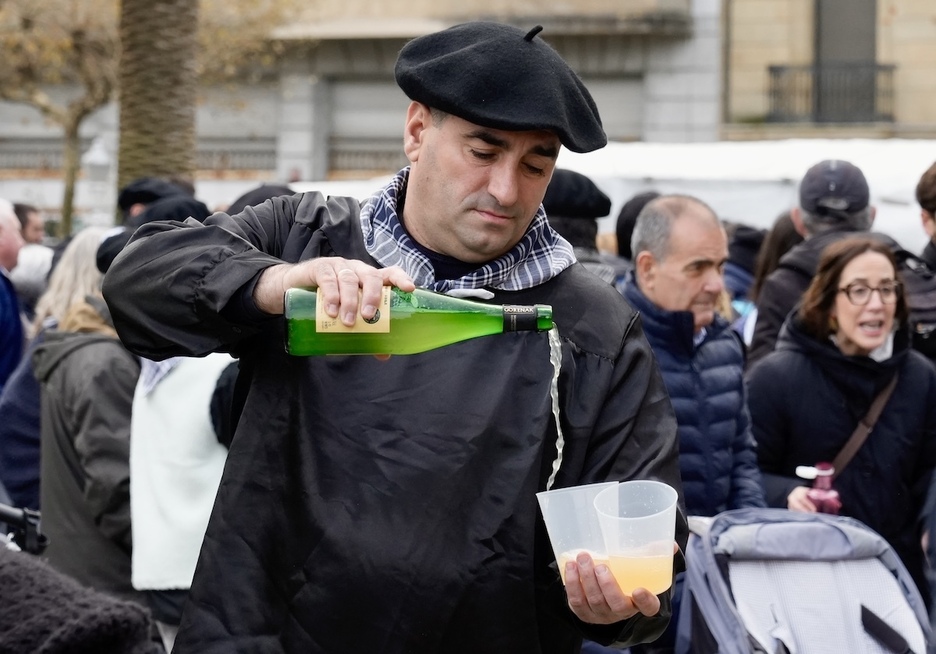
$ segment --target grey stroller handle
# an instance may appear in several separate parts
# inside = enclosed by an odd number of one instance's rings
[[[4,522],[10,527],[13,541],[21,550],[33,554],[41,554],[48,545],[48,538],[40,532],[40,512],[25,508],[20,509],[0,503],[0,522]]]

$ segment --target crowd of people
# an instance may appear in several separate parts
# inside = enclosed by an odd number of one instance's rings
[[[718,215],[702,198],[648,191],[625,202],[617,221],[615,252],[599,250],[597,219],[609,215],[612,203],[591,179],[555,166],[560,147],[587,153],[607,143],[596,106],[581,80],[538,33],[477,21],[414,39],[399,52],[395,78],[411,101],[404,120],[403,148],[410,163],[371,199],[340,198],[265,184],[213,214],[181,180],[142,178],[120,190],[121,225],[113,229],[85,228],[53,249],[43,244],[42,215],[35,207],[0,202],[0,502],[39,511],[49,544],[33,574],[62,574],[68,594],[90,589],[133,609],[121,652],[531,652],[672,652],[685,560],[676,555],[672,591],[623,595],[606,566],[582,552],[559,573],[535,499],[537,491],[612,480],[655,479],[672,485],[680,495],[675,548],[682,553],[688,537],[687,519],[750,506],[817,512],[797,468],[834,462],[877,398],[884,407],[863,443],[835,473],[841,513],[861,520],[889,541],[929,603],[936,452],[936,366],[914,346],[905,249],[874,231],[870,189],[860,169],[846,161],[826,159],[803,173],[797,202],[765,231]],[[347,325],[373,317],[384,285],[435,290],[502,304],[551,304],[562,349],[556,388],[548,334],[531,331],[474,339],[409,357],[290,357],[284,350],[283,295],[292,286],[318,286],[325,313]],[[918,181],[922,228],[936,239],[936,163]],[[932,266],[936,245],[930,244],[918,260]],[[455,72],[484,70],[476,79]],[[150,621],[140,629],[140,606]]]

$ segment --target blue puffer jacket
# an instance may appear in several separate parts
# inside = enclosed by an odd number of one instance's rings
[[[705,339],[698,347],[693,344],[693,317],[691,312],[674,312],[662,310],[652,303],[638,288],[631,273],[624,287],[624,296],[632,306],[640,312],[645,333],[656,356],[677,417],[680,455],[680,466],[688,515],[711,516],[728,509],[766,506],[751,427],[743,379],[744,357],[742,346],[725,321],[719,317],[707,327]]]

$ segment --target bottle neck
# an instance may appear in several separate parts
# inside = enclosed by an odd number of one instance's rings
[[[504,331],[544,331],[552,328],[552,308],[547,305],[504,305],[502,308],[504,320]]]
[[[814,482],[813,486],[818,489],[823,490],[831,490],[832,486],[832,481],[831,476],[817,476]]]

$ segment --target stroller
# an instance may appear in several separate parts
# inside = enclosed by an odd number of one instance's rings
[[[676,642],[676,654],[871,654],[906,653],[925,654],[931,633],[926,607],[909,573],[887,542],[864,524],[848,517],[790,512],[784,509],[739,509],[724,512],[712,518],[690,519],[691,536],[687,550],[687,571]]]

